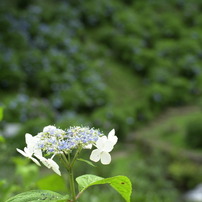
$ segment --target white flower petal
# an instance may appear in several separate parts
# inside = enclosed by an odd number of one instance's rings
[[[101,163],[105,165],[110,164],[111,160],[111,155],[107,152],[102,152],[101,155]]]
[[[39,155],[37,156],[42,156],[42,152],[41,149],[36,149],[34,152],[34,154]]]
[[[45,157],[37,155],[35,155],[44,165],[45,166],[48,168],[50,168],[51,167],[48,161],[49,160],[45,158]]]
[[[50,168],[57,174],[61,176],[61,173],[59,169],[59,165],[53,160],[49,158],[49,159],[44,158],[46,157],[35,155],[46,167],[50,169]]]
[[[115,130],[113,129],[109,132],[108,136],[108,140],[112,142],[114,146],[117,142],[118,140],[118,138],[116,135],[115,137]]]
[[[110,141],[106,141],[104,144],[102,151],[109,152],[111,152],[113,149],[114,144]]]
[[[89,144],[85,146],[84,145],[84,149],[92,149],[93,144],[92,146],[92,144]]]
[[[33,137],[31,134],[27,133],[25,135],[26,145],[27,143],[27,148],[29,151],[29,153],[34,153],[35,150],[39,149],[38,146],[38,137],[36,136]]]
[[[30,157],[31,160],[39,166],[41,166],[41,165],[38,160],[32,157]]]
[[[31,134],[27,133],[25,135],[25,141],[27,145],[32,144],[33,136]]]
[[[90,156],[90,160],[95,161],[93,162],[98,162],[100,159],[100,153],[101,153],[99,149],[94,149],[96,150],[93,150]]]
[[[61,173],[59,169],[59,165],[54,161],[52,159],[48,159],[48,163],[49,163],[53,171],[57,174],[61,176]]]
[[[101,136],[103,137],[99,137],[97,141],[95,146],[100,150],[102,150],[106,141],[107,141],[107,137],[105,136]]]
[[[17,148],[16,150],[21,154],[26,157],[28,157],[27,153],[26,153],[23,151]]]
[[[30,159],[34,162],[39,166],[40,166],[40,164],[37,159],[36,159],[32,157],[32,153],[29,153],[29,151],[25,146],[24,151],[21,150],[17,148],[16,150],[24,156]]]
[[[24,151],[26,154],[29,159],[33,154],[33,151],[26,147],[25,146]]]
[[[43,132],[39,132],[35,137],[40,139],[41,137],[44,133]]]
[[[115,134],[115,129],[113,129],[108,133],[108,137],[114,136]]]
[[[48,132],[53,133],[58,129],[54,126],[51,125],[47,126],[43,128],[43,132]]]

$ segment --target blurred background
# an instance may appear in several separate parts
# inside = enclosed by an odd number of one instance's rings
[[[39,168],[28,160],[17,154],[16,147],[25,148],[25,132],[35,135],[47,125],[55,125],[64,129],[70,126],[80,125],[98,128],[106,134],[114,127],[120,142],[112,153],[113,159],[109,167],[98,164],[96,168],[91,168],[83,163],[76,168],[76,175],[90,173],[106,177],[118,175],[126,175],[131,179],[133,186],[132,202],[160,202],[201,201],[202,165],[202,46],[202,0],[196,0],[110,0],[67,0],[50,1],[30,0],[0,1],[0,104],[3,109],[3,118],[0,124],[0,197],[2,201],[20,192],[32,189],[48,189],[63,193],[67,192],[64,180],[45,168]],[[83,195],[80,202],[124,201],[109,186],[93,187]],[[86,158],[89,158],[90,151],[86,151]]]

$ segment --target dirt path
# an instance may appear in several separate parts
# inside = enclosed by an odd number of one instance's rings
[[[181,115],[186,115],[195,112],[199,111],[201,109],[197,106],[187,106],[185,107],[169,108],[164,112],[157,117],[156,118],[156,119],[151,122],[146,126],[142,129],[139,130],[134,133],[140,135],[146,131],[150,131],[162,124],[166,123],[166,122],[174,117]]]

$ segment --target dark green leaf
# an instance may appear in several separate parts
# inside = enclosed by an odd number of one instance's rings
[[[33,191],[24,192],[17,195],[7,200],[6,202],[29,202],[27,201],[36,202],[43,201],[43,202],[47,201],[46,202],[52,201],[50,202],[56,202],[62,200],[67,199],[68,196],[64,196],[58,193],[52,191],[44,190],[31,190]]]

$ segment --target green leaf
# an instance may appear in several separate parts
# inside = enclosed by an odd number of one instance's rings
[[[80,194],[84,191],[89,187],[93,185],[105,184],[109,184],[112,187],[119,193],[120,193],[123,198],[128,202],[130,202],[130,199],[132,191],[132,185],[129,179],[125,176],[117,176],[109,178],[104,178],[93,175],[83,175],[77,178],[76,179],[76,180],[79,186]]]
[[[52,191],[44,190],[31,190],[33,191],[24,192],[17,195],[7,200],[6,202],[29,202],[27,201],[37,202],[41,201],[46,202],[52,201],[50,202],[56,202],[61,201],[61,202],[66,199],[68,199],[68,195],[64,196],[58,193]]]
[[[67,199],[69,202],[68,198],[69,200],[69,195],[66,195],[64,196],[60,199],[56,201],[59,202],[67,202]]]
[[[0,122],[3,118],[3,107],[0,107]]]
[[[99,181],[103,179],[105,178],[103,178],[98,176],[87,174],[85,175],[83,175],[76,178],[76,180],[79,186],[79,191],[82,192],[90,186],[97,181]]]
[[[84,162],[94,167],[96,167],[93,163],[87,160],[80,158],[76,159],[83,162]]]
[[[0,135],[0,143],[5,143],[5,141],[4,137]]]

